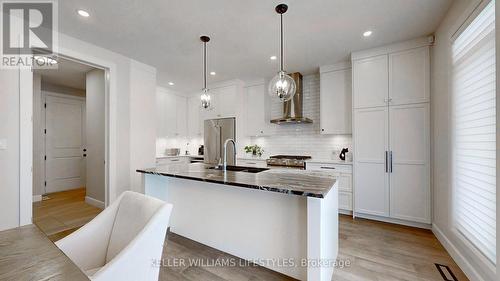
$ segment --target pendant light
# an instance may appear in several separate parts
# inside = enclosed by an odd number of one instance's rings
[[[277,97],[281,102],[285,102],[292,99],[296,92],[296,84],[294,80],[284,71],[284,66],[283,43],[283,14],[288,10],[288,6],[285,4],[280,4],[274,9],[280,16],[280,70],[276,76],[270,81],[268,88],[269,95],[273,97]]]
[[[207,36],[201,36],[200,39],[203,43],[203,76],[204,80],[202,92],[201,97],[201,102],[202,108],[206,109],[210,108],[211,103],[211,99],[207,85],[207,44],[210,40],[211,39]]]

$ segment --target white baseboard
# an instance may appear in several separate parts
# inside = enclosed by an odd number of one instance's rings
[[[341,214],[351,216],[352,216],[353,212],[348,210],[340,209],[338,210],[339,214]]]
[[[85,201],[86,203],[99,208],[102,209],[104,209],[105,205],[104,202],[97,200],[88,196],[85,196]]]
[[[356,217],[373,220],[380,221],[388,223],[403,225],[413,227],[425,229],[431,229],[431,224],[428,224],[416,222],[407,221],[398,219],[383,217],[374,215],[359,213],[354,212],[354,217]]]
[[[42,201],[42,195],[33,195],[32,202],[37,202]]]
[[[457,264],[469,279],[470,280],[485,281],[477,272],[471,264],[467,260],[459,250],[446,236],[439,228],[436,224],[432,224],[432,231],[437,238]]]

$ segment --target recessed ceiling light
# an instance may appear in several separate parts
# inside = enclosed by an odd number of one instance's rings
[[[217,73],[213,71],[209,73],[211,74],[209,75],[215,76],[216,74]]]
[[[168,82],[169,85],[172,86],[175,84],[172,82]]]
[[[271,56],[270,59],[272,60],[276,60],[277,58],[277,56]]]
[[[89,12],[88,12],[84,10],[81,9],[77,10],[77,12],[80,16],[84,17],[88,17],[90,16]]]
[[[373,32],[369,30],[367,32],[366,30],[363,34],[364,37],[368,37],[372,35]]]

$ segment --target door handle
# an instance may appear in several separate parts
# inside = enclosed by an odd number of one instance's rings
[[[392,173],[393,171],[393,155],[391,150],[389,154],[390,164],[390,168],[389,172]]]
[[[385,172],[388,173],[388,151],[385,151]]]

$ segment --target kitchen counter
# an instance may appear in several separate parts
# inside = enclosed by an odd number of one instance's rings
[[[316,266],[314,261],[335,261],[338,253],[338,182],[330,172],[275,168],[256,173],[214,170],[211,166],[203,163],[181,163],[173,165],[158,165],[153,168],[136,170],[142,174],[143,189],[145,194],[173,204],[174,208],[170,220],[170,228],[172,232],[249,261],[270,260],[294,260],[295,266],[281,266],[275,263],[262,263],[261,265],[299,280],[331,280],[335,265],[327,263],[322,266]],[[304,264],[308,260],[314,263]]]
[[[148,169],[140,169],[136,172],[172,177],[222,184],[260,190],[290,194],[311,197],[324,198],[334,185],[336,180],[332,175],[324,172],[292,169],[271,169],[259,173],[255,173],[228,171],[209,169],[210,165],[199,163],[172,166],[166,165]]]
[[[183,157],[195,158],[200,159],[200,158],[203,159],[203,155],[199,156],[201,155],[183,155],[171,156],[163,155],[159,155],[155,157],[157,158],[156,159],[174,158]]]
[[[320,163],[331,164],[348,165],[352,165],[352,161],[348,161],[337,159],[318,159],[314,158],[312,159],[304,161],[307,163]]]

